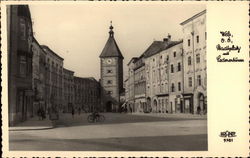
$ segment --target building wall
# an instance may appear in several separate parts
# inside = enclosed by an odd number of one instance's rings
[[[145,71],[145,67],[144,58],[142,57],[135,62],[135,67],[133,71],[134,71],[134,86],[135,108],[135,112],[144,112],[148,110],[146,104],[146,84]]]
[[[75,105],[72,105],[75,103],[74,98],[74,72],[66,69],[64,67],[63,70],[63,100],[64,98],[63,105],[63,111],[66,112],[70,112],[71,108]]]
[[[183,44],[181,43],[177,45],[168,49],[169,65],[168,73],[169,75],[169,106],[168,111],[173,112],[179,112],[183,113],[184,112],[183,105],[181,100],[183,91]]]
[[[201,110],[206,111],[206,103],[207,75],[206,70],[207,72],[206,63],[207,65],[206,58],[206,17],[205,10],[199,14],[200,15],[190,19],[187,23],[182,24],[183,32],[183,37],[184,59],[184,87],[184,93],[186,96],[185,106],[190,107],[192,113],[197,113],[197,108],[201,103]],[[199,99],[202,94],[204,97],[203,101]]]
[[[179,83],[183,86],[182,78],[182,71],[177,71],[178,65],[179,62],[182,70],[182,55],[181,57],[182,49],[182,43],[180,43],[175,45],[156,54],[146,58],[145,60],[146,74],[146,90],[147,104],[150,104],[152,111],[153,112],[168,113],[175,112],[175,106],[171,105],[171,101],[173,105],[173,103],[176,99],[176,97],[181,95],[183,88],[182,86],[180,92],[178,89],[178,83]],[[171,84],[175,85],[175,91],[171,92]],[[173,74],[171,71],[171,64],[173,68]],[[174,51],[176,56],[174,57],[173,55]]]
[[[32,98],[33,94],[32,87],[32,53],[31,49],[33,33],[31,20],[29,8],[27,5],[12,5],[7,7],[7,14],[8,12],[7,20],[8,54],[8,91],[9,113],[9,124],[10,126],[14,125],[19,122],[26,120],[28,117],[32,117],[32,110],[33,112],[32,106],[33,102]]]
[[[103,111],[102,107],[100,105],[100,87],[99,82],[98,82],[93,78],[88,78],[74,77],[74,81],[75,99],[74,108],[79,109],[79,108],[84,111],[87,112],[92,112],[96,110],[99,111]]]
[[[52,108],[57,110],[62,109],[63,101],[63,58],[62,58],[53,52],[50,48],[46,46],[42,46],[43,49],[46,53],[46,104],[47,110],[48,110]]]
[[[45,104],[45,64],[45,57],[46,55],[42,48],[40,46],[38,42],[34,39],[32,45],[33,58],[32,63],[32,88],[34,93],[33,110],[33,115],[37,115],[37,112],[39,108],[46,109]]]
[[[131,59],[131,60],[128,64],[128,79],[127,83],[128,93],[127,108],[128,112],[135,112],[135,94],[134,81],[135,73],[134,75],[134,70],[135,64],[134,64],[137,59]]]

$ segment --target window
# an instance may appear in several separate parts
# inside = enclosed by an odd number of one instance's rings
[[[196,38],[196,42],[199,43],[199,36],[197,34]]]
[[[108,73],[112,73],[112,70],[108,69],[107,72]]]
[[[181,63],[178,63],[178,71],[181,71]]]
[[[107,83],[108,84],[112,84],[112,80],[108,80]]]
[[[26,73],[27,62],[25,56],[20,56],[19,61],[20,66],[19,73],[20,77],[26,77],[26,75],[27,71]]]
[[[205,32],[205,40],[207,40],[207,32]]]
[[[191,57],[190,55],[188,58],[188,65],[191,65],[192,64]]]
[[[107,91],[107,94],[111,95],[112,93],[112,91]]]
[[[21,20],[20,23],[20,34],[21,40],[25,40],[26,38],[26,28],[25,24],[23,20]]]
[[[199,75],[197,77],[199,87],[201,84],[201,76]]]
[[[189,38],[188,40],[188,45],[189,47],[191,42]]]
[[[174,67],[172,63],[171,68],[171,73],[174,73]]]
[[[171,88],[171,92],[174,92],[175,90],[174,82],[173,84],[172,82]]]
[[[196,63],[200,63],[200,54],[196,54]]]
[[[176,57],[176,52],[175,53],[174,51],[173,56]]]
[[[192,87],[192,77],[189,77],[188,79],[188,83],[189,87]]]
[[[181,84],[182,83],[178,82],[178,90],[181,91]]]

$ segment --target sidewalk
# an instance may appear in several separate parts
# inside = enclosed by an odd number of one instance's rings
[[[50,129],[54,128],[54,124],[53,121],[49,120],[48,116],[47,118],[43,120],[38,120],[40,119],[36,116],[32,118],[30,118],[27,120],[23,122],[19,123],[16,125],[12,127],[9,127],[9,131],[14,131],[31,130],[39,130]]]

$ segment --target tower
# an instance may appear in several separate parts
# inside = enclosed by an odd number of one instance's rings
[[[109,112],[118,112],[120,108],[120,93],[122,92],[123,88],[123,59],[124,59],[120,50],[115,40],[114,35],[112,23],[112,20],[109,29],[110,29],[109,33],[109,37],[99,57],[100,57],[101,75],[101,103],[104,110],[104,111]]]

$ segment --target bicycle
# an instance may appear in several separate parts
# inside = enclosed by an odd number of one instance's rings
[[[99,114],[95,116],[92,114],[90,114],[87,118],[87,119],[89,123],[98,122],[103,122],[105,119],[104,115]]]

